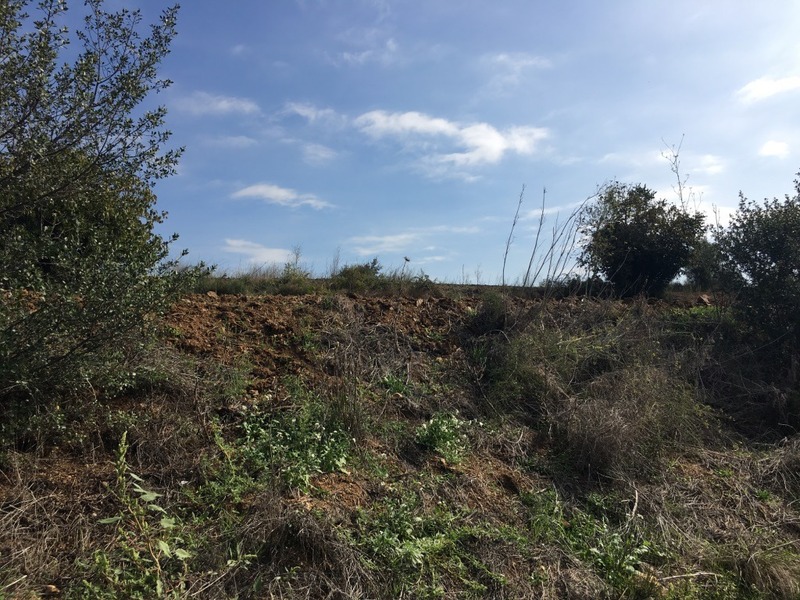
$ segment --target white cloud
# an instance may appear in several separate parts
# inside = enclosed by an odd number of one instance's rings
[[[249,52],[249,50],[247,46],[243,44],[238,44],[231,47],[230,52],[231,56],[241,56]]]
[[[312,124],[321,121],[339,124],[344,122],[345,118],[332,109],[328,108],[318,108],[312,104],[297,102],[290,102],[285,104],[282,114],[297,115],[305,119]]]
[[[399,47],[397,43],[394,39],[390,38],[384,42],[381,46],[360,51],[352,52],[347,51],[339,53],[335,63],[339,64],[344,63],[349,65],[360,66],[373,62],[386,66],[393,64],[399,60]]]
[[[698,173],[713,175],[718,174],[724,171],[726,167],[722,158],[714,155],[704,155],[699,158],[699,166],[694,170]]]
[[[441,118],[434,118],[419,112],[389,113],[380,110],[376,110],[361,115],[355,121],[356,126],[366,133],[374,137],[383,137],[387,135],[403,135],[411,133],[417,133],[425,135],[434,135],[457,136],[459,128],[456,124]]]
[[[419,239],[419,233],[408,232],[399,234],[380,236],[357,236],[350,239],[350,241],[354,246],[354,251],[361,256],[376,255],[385,252],[400,252],[405,250],[415,244]]]
[[[789,145],[787,143],[775,140],[769,140],[760,147],[758,154],[761,156],[768,157],[785,158],[789,155],[790,151]]]
[[[399,45],[389,30],[383,27],[353,27],[339,33],[336,40],[349,49],[338,52],[329,59],[334,66],[363,66],[369,64],[377,64],[385,67],[393,65],[403,60]]]
[[[552,67],[552,63],[548,59],[538,56],[525,53],[497,53],[484,56],[481,60],[481,64],[492,73],[488,86],[489,90],[495,93],[504,93],[509,91],[520,84],[526,71],[532,69],[547,69]]]
[[[424,231],[428,232],[437,233],[474,234],[481,232],[480,228],[473,226],[460,226],[440,225],[426,228]]]
[[[332,207],[330,203],[320,199],[311,194],[301,194],[294,190],[267,183],[261,183],[246,187],[234,193],[231,198],[256,198],[271,204],[275,204],[294,208],[302,206],[309,206],[317,210]]]
[[[275,248],[269,248],[257,243],[245,240],[237,239],[225,239],[225,245],[222,249],[226,252],[247,255],[248,261],[256,263],[283,263],[287,262],[292,258],[293,254],[291,250]]]
[[[539,142],[548,136],[547,129],[532,127],[513,127],[502,131],[487,123],[464,124],[415,112],[393,113],[377,110],[360,115],[354,122],[359,129],[374,138],[399,137],[409,146],[420,145],[426,150],[440,150],[426,155],[424,162],[433,167],[439,164],[463,167],[497,163],[508,153],[529,155],[535,151]],[[455,151],[449,152],[444,151],[448,142]],[[437,144],[436,138],[442,140]]]
[[[484,59],[493,64],[507,69],[510,71],[518,72],[527,68],[550,68],[552,65],[548,59],[541,57],[524,53],[500,53],[484,57]]]
[[[178,109],[196,116],[207,115],[242,114],[256,114],[260,112],[258,105],[250,99],[211,94],[206,92],[196,91],[189,95],[178,99],[175,105]]]
[[[789,77],[777,78],[764,77],[751,81],[737,91],[736,94],[742,102],[749,104],[757,102],[771,97],[780,94],[800,89],[800,76],[787,76]]]
[[[323,145],[314,143],[304,144],[303,150],[304,160],[307,164],[316,166],[328,164],[338,156],[335,150]]]
[[[431,239],[440,240],[443,234],[474,234],[480,232],[479,228],[472,226],[462,226],[441,225],[415,229],[400,233],[385,235],[358,236],[350,238],[349,242],[353,247],[353,251],[362,256],[374,256],[384,253],[394,252],[399,253],[422,249],[429,252],[438,248],[434,245],[422,246],[425,241]]]

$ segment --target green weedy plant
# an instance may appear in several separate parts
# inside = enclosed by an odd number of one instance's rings
[[[371,506],[369,510],[360,509],[356,518],[356,530],[350,534],[355,544],[364,550],[368,565],[376,570],[390,575],[388,597],[440,598],[445,596],[445,582],[457,582],[463,587],[466,597],[486,597],[486,581],[502,587],[504,581],[502,576],[494,572],[470,551],[470,544],[480,540],[497,539],[501,535],[490,528],[481,528],[461,523],[464,515],[443,504],[426,514],[417,495],[406,493],[396,498],[388,498]]]
[[[556,544],[588,564],[611,586],[619,591],[630,591],[648,584],[635,579],[635,573],[643,562],[663,559],[663,553],[653,542],[647,539],[637,530],[636,523],[631,516],[626,525],[614,528],[605,517],[597,518],[575,506],[567,506],[555,490],[543,490],[537,493],[523,495],[523,502],[528,506],[530,517],[529,526],[534,539]]]
[[[249,415],[241,425],[242,436],[239,445],[239,452],[248,468],[255,472],[264,471],[277,473],[288,487],[306,490],[310,487],[310,480],[315,475],[344,469],[347,463],[350,449],[350,439],[346,432],[336,423],[327,418],[323,405],[316,398],[308,397],[299,410],[275,416],[270,414],[256,413]]]
[[[80,598],[117,598],[146,599],[168,595],[175,598],[181,597],[185,589],[185,576],[188,572],[187,560],[193,555],[186,549],[187,544],[180,534],[182,527],[181,521],[155,502],[162,496],[143,487],[144,481],[130,470],[126,458],[128,449],[127,434],[122,435],[115,459],[116,485],[108,489],[121,506],[121,514],[98,521],[103,525],[113,525],[115,529],[115,543],[110,549],[99,549],[94,552],[92,562],[88,567],[90,574],[83,580]]]
[[[421,425],[416,431],[416,441],[422,445],[441,455],[448,462],[454,465],[462,461],[469,448],[469,441],[465,431],[469,423],[459,418],[457,414],[437,413],[428,422]]]
[[[84,388],[119,388],[130,382],[130,366],[155,322],[149,315],[164,309],[196,270],[182,273],[167,259],[170,242],[153,232],[166,216],[155,208],[154,182],[173,173],[181,150],[162,150],[170,134],[164,128],[165,108],[140,109],[149,95],[170,85],[156,73],[175,35],[177,7],[167,8],[145,38],[139,12],[105,12],[103,0],[87,0],[84,27],[72,34],[61,24],[68,3],[58,0],[43,0],[29,17],[25,12],[30,0],[9,0],[0,7],[0,166],[0,406],[10,411]]]

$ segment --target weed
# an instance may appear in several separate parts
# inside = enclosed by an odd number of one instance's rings
[[[470,330],[474,335],[479,336],[495,333],[505,330],[511,319],[511,303],[507,296],[495,292],[491,292],[484,295],[479,309],[472,318],[470,325]]]
[[[418,497],[410,492],[395,498],[389,498],[373,506],[369,511],[363,510],[358,513],[353,542],[365,550],[373,568],[392,575],[390,597],[403,597],[408,594],[415,598],[439,598],[457,581],[468,597],[485,597],[489,587],[503,587],[505,579],[496,573],[469,551],[469,546],[502,534],[463,524],[463,514],[453,512],[443,503],[427,514],[423,509]]]
[[[115,487],[109,486],[109,491],[122,507],[119,515],[99,520],[100,525],[113,525],[115,529],[114,542],[110,549],[96,549],[90,564],[85,565],[89,572],[83,581],[82,598],[147,598],[169,596],[178,598],[185,589],[185,577],[188,571],[187,561],[192,557],[187,541],[182,536],[183,527],[180,519],[155,502],[162,496],[143,487],[144,481],[129,469],[126,456],[128,450],[127,435],[123,434],[117,451],[115,463],[116,478]]]
[[[338,424],[327,419],[325,407],[312,395],[299,408],[276,416],[258,412],[248,415],[241,424],[241,438],[238,445],[239,454],[252,472],[265,471],[276,472],[288,487],[307,490],[314,475],[343,469],[347,462],[351,443],[349,436]]]
[[[523,501],[529,509],[529,526],[534,539],[547,543],[553,543],[592,566],[595,572],[613,588],[621,591],[640,584],[634,577],[643,560],[660,560],[664,555],[657,545],[640,534],[633,519],[619,527],[613,527],[604,516],[596,517],[576,506],[569,506],[563,502],[555,490],[546,489],[536,493],[523,495]],[[594,494],[590,501],[596,510],[598,506],[606,506],[606,500]]]
[[[382,386],[387,392],[391,393],[408,394],[409,390],[407,383],[403,379],[392,374],[387,374],[381,381]]]
[[[440,454],[448,463],[456,464],[462,461],[469,448],[469,441],[465,431],[468,424],[459,418],[457,414],[437,413],[426,423],[417,428],[416,435],[416,441],[427,448]]]

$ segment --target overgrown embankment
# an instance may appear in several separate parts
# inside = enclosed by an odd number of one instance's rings
[[[5,440],[0,465],[0,597],[25,598],[51,593],[71,598],[271,598],[619,598],[793,598],[800,594],[800,515],[796,507],[800,445],[780,427],[794,416],[791,399],[757,385],[753,362],[726,309],[571,298],[546,302],[500,294],[463,295],[431,288],[418,297],[315,294],[294,296],[196,295],[180,299],[165,323],[162,343],[151,348],[130,387],[113,398],[101,391],[52,408]]]

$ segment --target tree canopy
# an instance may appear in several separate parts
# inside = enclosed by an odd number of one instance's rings
[[[659,295],[688,263],[694,247],[702,239],[705,230],[704,215],[698,212],[692,213],[663,199],[656,199],[656,193],[643,185],[628,185],[613,181],[602,189],[595,203],[587,207],[582,216],[580,227],[584,245],[581,262],[593,272],[601,274],[614,285],[616,292],[623,297],[640,294]]]

